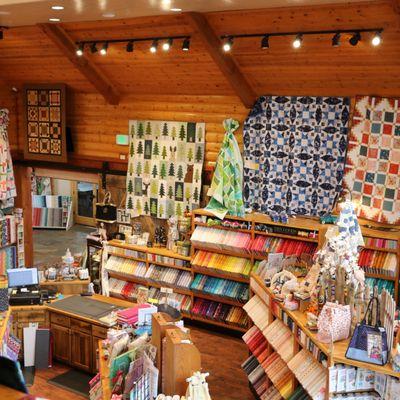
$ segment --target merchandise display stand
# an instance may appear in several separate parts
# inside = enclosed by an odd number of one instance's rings
[[[389,364],[382,366],[346,359],[345,354],[349,343],[349,339],[333,343],[332,345],[320,342],[315,332],[309,330],[306,324],[307,320],[305,314],[299,311],[290,311],[285,308],[282,302],[275,300],[275,296],[272,292],[256,274],[252,274],[250,281],[250,287],[256,301],[261,303],[261,307],[257,305],[248,309],[249,316],[268,342],[268,356],[276,352],[286,364],[288,368],[292,373],[290,390],[283,392],[278,385],[277,389],[284,398],[288,398],[298,385],[302,386],[313,399],[323,398],[328,400],[334,393],[330,387],[329,368],[341,364],[370,371],[387,376],[400,378],[400,373],[395,372]],[[279,325],[278,332],[286,331],[291,334],[291,339],[285,342],[285,347],[274,347],[274,338],[269,335],[271,324]],[[305,374],[299,374],[299,361],[310,363],[310,367],[318,377],[324,376],[323,384],[319,386],[316,380],[305,379]],[[268,375],[267,369],[266,387],[274,386],[274,375]],[[265,327],[260,325],[260,320],[269,321]],[[287,346],[290,342],[289,353]],[[325,393],[321,398],[321,391]],[[267,315],[263,314],[267,309]]]

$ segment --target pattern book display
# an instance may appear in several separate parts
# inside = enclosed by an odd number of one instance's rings
[[[190,289],[197,291],[207,293],[218,296],[231,298],[243,303],[247,301],[249,296],[248,285],[241,283],[224,279],[216,278],[200,274],[196,274]]]
[[[247,317],[245,313],[241,307],[232,306],[218,302],[212,301],[196,298],[193,303],[192,314],[208,320],[215,321],[238,326],[243,327],[247,326]]]

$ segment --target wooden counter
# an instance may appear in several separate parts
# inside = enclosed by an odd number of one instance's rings
[[[78,279],[74,279],[74,280],[42,281],[39,284],[41,288],[46,290],[50,287],[54,287],[56,291],[64,295],[68,295],[79,294],[85,291],[87,291],[88,285],[91,281],[89,279],[83,280]]]
[[[27,394],[18,391],[14,389],[12,389],[2,385],[0,385],[0,399],[9,400],[22,400],[25,396],[26,398]]]

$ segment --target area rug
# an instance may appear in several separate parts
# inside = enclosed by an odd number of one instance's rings
[[[358,205],[357,216],[371,220],[391,224],[400,224],[400,177],[399,173],[400,165],[400,99],[390,98],[382,98],[365,96],[357,98],[355,108],[351,133],[349,139],[345,176],[345,184],[352,194],[353,201]]]
[[[89,399],[89,382],[93,377],[93,375],[80,371],[72,369],[67,372],[57,376],[49,380],[48,379],[48,383],[83,396]]]
[[[201,177],[203,164],[205,144],[205,124],[189,122],[153,121],[142,121],[130,120],[129,124],[130,140],[130,150],[127,177],[127,191],[126,208],[132,212],[132,216],[147,215],[164,219],[174,215],[181,216],[185,212],[199,207],[201,187]]]
[[[285,217],[289,215],[322,215],[332,210],[336,198],[341,189],[343,177],[347,142],[350,100],[346,98],[330,97],[305,97],[263,96],[259,98],[244,124],[244,197],[246,207],[272,216]]]

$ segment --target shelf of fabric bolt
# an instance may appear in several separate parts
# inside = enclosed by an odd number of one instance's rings
[[[218,278],[230,280],[239,282],[244,283],[249,283],[250,281],[250,277],[245,275],[230,273],[225,273],[221,270],[216,269],[212,268],[203,267],[199,267],[192,264],[192,270],[193,272]]]
[[[192,296],[192,292],[188,289],[173,286],[167,283],[159,282],[155,282],[145,278],[135,276],[131,274],[127,274],[110,270],[106,270],[111,277],[122,280],[134,283],[148,287],[154,287],[159,289],[162,288],[170,288],[175,292],[184,295]]]
[[[305,314],[297,310],[293,311],[287,310],[282,302],[276,301],[275,303],[292,319],[298,329],[299,328],[328,358],[328,366],[335,364],[344,364],[362,368],[384,374],[400,378],[400,373],[394,371],[389,363],[383,366],[351,360],[346,358],[345,355],[349,343],[349,339],[333,343],[333,346],[322,342],[318,340],[316,332],[310,330],[307,326],[307,318]],[[271,309],[271,302],[276,298],[270,288],[266,287],[262,279],[255,274],[251,274],[251,290]],[[265,293],[271,301],[265,301]],[[279,318],[280,315],[274,314],[274,317]],[[300,346],[304,346],[298,340],[297,340]]]

